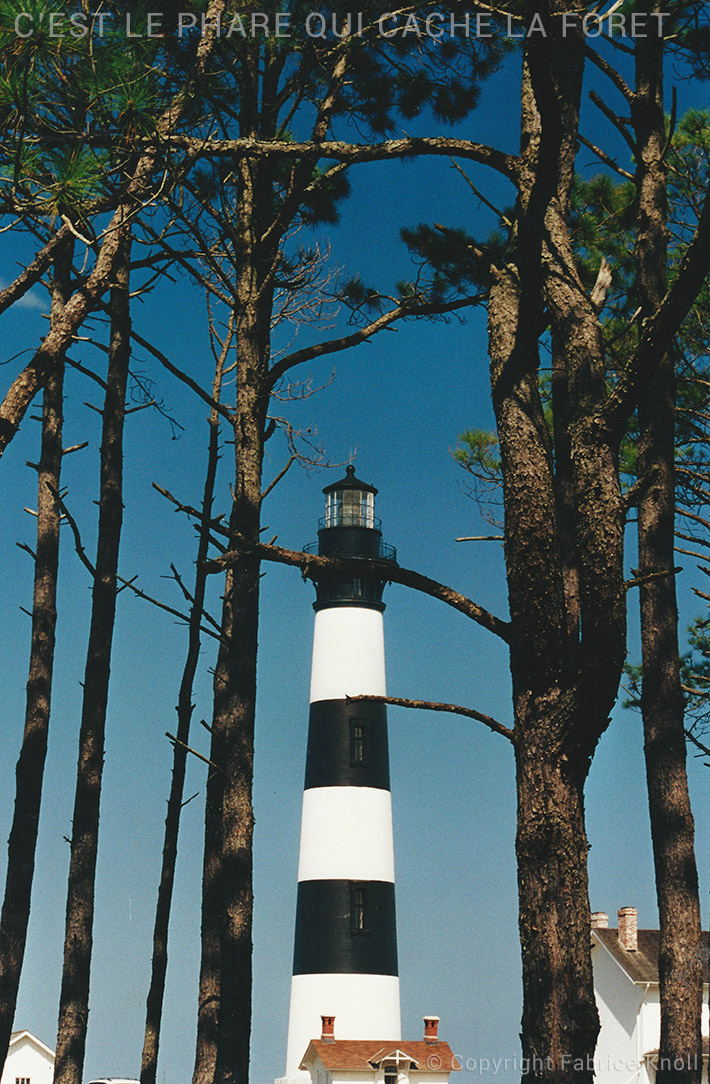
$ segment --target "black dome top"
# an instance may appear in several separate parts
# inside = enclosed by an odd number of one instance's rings
[[[371,492],[376,495],[378,491],[375,487],[356,478],[354,466],[350,465],[346,468],[346,477],[324,488],[322,493],[327,494],[336,490],[349,489],[354,489]]]

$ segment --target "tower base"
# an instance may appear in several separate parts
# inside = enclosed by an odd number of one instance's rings
[[[321,1038],[321,1015],[335,1016],[336,1022],[336,1038],[341,1039],[366,1039],[399,1040],[401,1036],[399,981],[398,976],[343,973],[338,974],[309,974],[295,975],[292,979],[286,1073],[275,1084],[302,1084],[310,1080],[310,1074],[298,1068],[311,1040]]]

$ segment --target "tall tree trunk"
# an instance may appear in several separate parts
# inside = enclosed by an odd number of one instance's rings
[[[639,408],[640,431],[639,475],[645,485],[638,504],[639,574],[643,581],[640,590],[642,657],[642,710],[647,781],[660,925],[659,972],[661,1008],[661,1037],[657,1084],[699,1084],[702,1066],[701,1025],[702,981],[701,929],[697,871],[694,850],[694,827],[687,782],[683,700],[679,670],[678,623],[674,566],[675,474],[675,374],[672,354],[666,353]],[[666,292],[666,137],[663,107],[663,40],[652,36],[636,40],[636,85],[631,112],[638,152],[636,180],[638,195],[636,260],[639,301],[644,317],[654,313]],[[660,12],[660,3],[636,3],[637,12]]]
[[[51,694],[54,660],[60,529],[60,512],[58,500],[62,454],[63,400],[64,367],[60,361],[44,385],[41,449],[38,471],[37,541],[35,560],[31,642],[23,740],[16,768],[16,792],[14,814],[8,845],[8,857],[0,934],[0,1065],[5,1063],[11,1034],[26,943],[50,716]],[[55,251],[53,262],[52,316],[55,320],[70,294],[73,241],[65,239]]]
[[[55,1084],[81,1084],[87,1029],[101,785],[103,768],[105,728],[116,599],[116,579],[123,513],[123,436],[126,390],[130,357],[130,311],[129,284],[130,234],[124,227],[110,295],[111,328],[106,392],[103,410],[98,533],[91,616],[84,684],[67,900],[63,972],[60,997],[55,1073]]]
[[[589,913],[587,867],[588,846],[584,823],[582,784],[573,777],[573,770],[567,758],[551,758],[547,750],[546,719],[539,715],[536,727],[523,726],[516,744],[518,809],[516,845],[520,907],[520,926],[525,997],[522,1024],[523,1058],[527,1066],[522,1079],[533,1081],[593,1081],[592,1062],[599,1026],[593,993],[591,959],[587,948],[589,941]]]
[[[608,723],[625,653],[625,594],[623,582],[623,524],[616,457],[604,428],[593,421],[605,401],[603,346],[597,317],[580,281],[569,240],[569,220],[585,43],[579,34],[570,34],[560,50],[557,20],[568,5],[554,0],[528,5],[527,20],[536,16],[548,25],[546,35],[526,42],[522,94],[521,164],[519,198],[507,264],[494,267],[488,312],[492,391],[501,451],[505,514],[505,554],[511,617],[511,668],[515,709],[519,921],[523,960],[523,1080],[559,1084],[592,1084],[594,1050],[599,1027],[592,980],[583,790],[594,747]],[[540,397],[538,339],[549,322],[553,342],[555,426],[549,430]]]
[[[221,626],[221,639],[214,679],[214,703],[210,760],[218,767],[210,776],[207,787],[202,926],[202,952],[197,1049],[193,1084],[248,1082],[252,970],[252,849],[253,827],[252,788],[260,568],[260,560],[248,552],[226,576]],[[255,207],[255,186],[251,164],[243,164],[239,215],[242,261],[237,289],[241,301],[235,314],[237,349],[237,401],[235,415],[235,479],[229,528],[253,546],[259,542],[262,468],[266,411],[270,304],[259,287],[256,250],[259,222]]]
[[[214,705],[210,759],[215,765],[208,783],[203,893],[202,957],[197,1053],[194,1084],[210,1084],[214,1081],[248,1081],[251,998],[252,841],[253,833],[252,784],[260,564],[254,556],[246,556],[226,574],[221,630],[221,640],[214,680]],[[254,544],[258,543],[263,422],[240,385],[240,402],[235,429],[237,476],[230,529]],[[238,373],[245,378],[246,343],[241,342]]]
[[[204,856],[203,861],[201,914],[201,955],[199,985],[195,1064],[193,1072],[193,1084],[213,1084],[216,1065],[220,992],[220,948],[221,842],[220,820],[222,769],[213,767],[208,776],[206,788]],[[214,766],[216,752],[213,732],[210,757]]]
[[[239,190],[234,223],[237,272],[234,293],[237,395],[234,423],[235,469],[230,527],[245,549],[236,566],[226,572],[219,650],[214,679],[214,702],[210,759],[216,765],[207,786],[202,925],[202,955],[197,1050],[193,1084],[248,1084],[251,1028],[253,887],[252,880],[253,807],[252,796],[260,576],[260,560],[251,549],[260,542],[261,492],[266,418],[270,393],[269,378],[271,320],[273,313],[273,273],[281,235],[298,208],[298,201],[281,208],[284,217],[278,232],[274,228],[274,167],[268,160],[256,163],[244,160],[239,163]],[[265,60],[254,42],[241,68],[240,135],[246,138],[273,138],[276,115],[270,72],[274,58],[270,49]],[[263,69],[263,93],[260,98],[260,77]]]
[[[142,1084],[155,1084],[168,957],[168,934],[174,883],[187,754],[187,745],[194,706],[192,702],[194,682],[201,646],[200,632],[203,613],[207,575],[205,564],[208,552],[216,472],[219,456],[219,412],[213,408],[210,418],[207,467],[203,496],[196,564],[195,584],[188,631],[188,650],[179,692],[177,710],[178,721],[171,782],[165,826],[162,865],[155,916],[151,978],[147,1000],[145,1033],[140,1080]],[[220,399],[224,353],[219,360],[212,393],[216,402]]]
[[[581,717],[583,675],[576,667],[577,645],[570,642],[570,616],[576,615],[577,594],[565,592],[566,563],[557,544],[556,506],[547,433],[536,386],[536,344],[525,330],[540,319],[532,287],[511,270],[505,270],[492,289],[489,313],[494,397],[503,466],[506,518],[506,560],[512,623],[511,666],[514,687],[516,768],[518,804],[516,846],[518,865],[519,921],[523,962],[522,1080],[564,1084],[593,1081],[592,1060],[598,1030],[589,945],[589,907],[587,881],[587,842],[584,821],[583,788],[589,760],[577,752],[571,736]],[[589,714],[585,735],[602,733],[608,715],[600,706]]]

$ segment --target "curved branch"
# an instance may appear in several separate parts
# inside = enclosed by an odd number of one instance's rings
[[[284,160],[316,154],[320,157],[353,164],[419,156],[453,156],[468,159],[490,167],[516,183],[518,175],[519,161],[518,157],[470,140],[447,137],[406,137],[370,144],[355,144],[339,140],[296,142],[249,139],[201,139],[186,135],[172,134],[166,140],[157,142],[153,139],[138,145],[142,151],[156,153],[168,146],[172,150],[181,150],[193,155],[203,157],[242,159],[277,158]],[[61,138],[40,137],[36,142],[43,146],[61,146],[74,136]],[[105,138],[89,138],[85,141],[95,146],[105,146]]]
[[[415,305],[405,301],[389,311],[381,315],[367,325],[347,335],[319,343],[299,350],[281,359],[270,370],[269,383],[272,387],[285,372],[298,365],[322,356],[348,349],[363,342],[400,319],[414,318],[432,315],[442,315],[459,309],[477,304],[481,299],[481,294],[444,304],[431,302]]]
[[[375,695],[363,695],[346,696],[346,701],[351,702],[361,701],[378,703],[409,708],[445,712],[462,715],[480,722],[493,732],[500,734],[512,742],[514,741],[514,731],[490,717],[473,709],[447,703],[426,701]]]
[[[447,137],[406,137],[375,144],[360,145],[339,141],[322,141],[317,146],[320,156],[352,164],[423,155],[438,155],[462,157],[489,166],[515,182],[518,172],[518,158],[490,147],[467,140]],[[236,140],[215,143],[208,141],[201,145],[202,153],[262,157],[296,157],[314,151],[313,143],[297,143]]]
[[[304,578],[316,579],[319,571],[360,574],[365,560],[369,572],[382,576],[382,580],[400,584],[436,598],[462,613],[506,642],[510,642],[511,630],[510,623],[500,619],[457,591],[415,571],[387,561],[368,558],[346,557],[335,558],[295,551],[276,546],[260,543],[249,547],[249,552],[262,560],[294,566],[301,568]],[[244,546],[225,553],[207,563],[208,572],[215,573],[236,565],[244,556],[248,548]],[[237,544],[242,540],[236,536]]]

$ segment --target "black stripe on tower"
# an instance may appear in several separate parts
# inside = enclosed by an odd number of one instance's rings
[[[325,572],[320,574],[316,581],[317,601],[313,604],[316,611],[335,606],[354,606],[382,611],[386,608],[381,596],[387,581],[369,568],[369,559],[386,560],[396,564],[396,550],[382,542],[382,536],[379,526],[375,527],[373,516],[372,526],[366,526],[364,522],[346,522],[345,517],[342,523],[336,521],[319,530],[318,554],[327,556],[340,557],[358,557],[362,563],[355,574]]]
[[[296,922],[293,974],[328,974],[337,973],[398,975],[394,883],[379,881],[311,880],[299,882]]]
[[[311,704],[305,782],[305,789],[320,787],[357,786],[389,790],[390,785],[386,709],[384,704],[348,701],[340,699],[315,701]]]
[[[385,582],[374,578],[367,574],[367,564],[363,561],[363,574],[358,577],[321,574],[316,583],[317,600],[312,605],[316,612],[323,609],[346,606],[355,606],[365,609],[372,609],[383,612],[386,608],[382,598]]]

